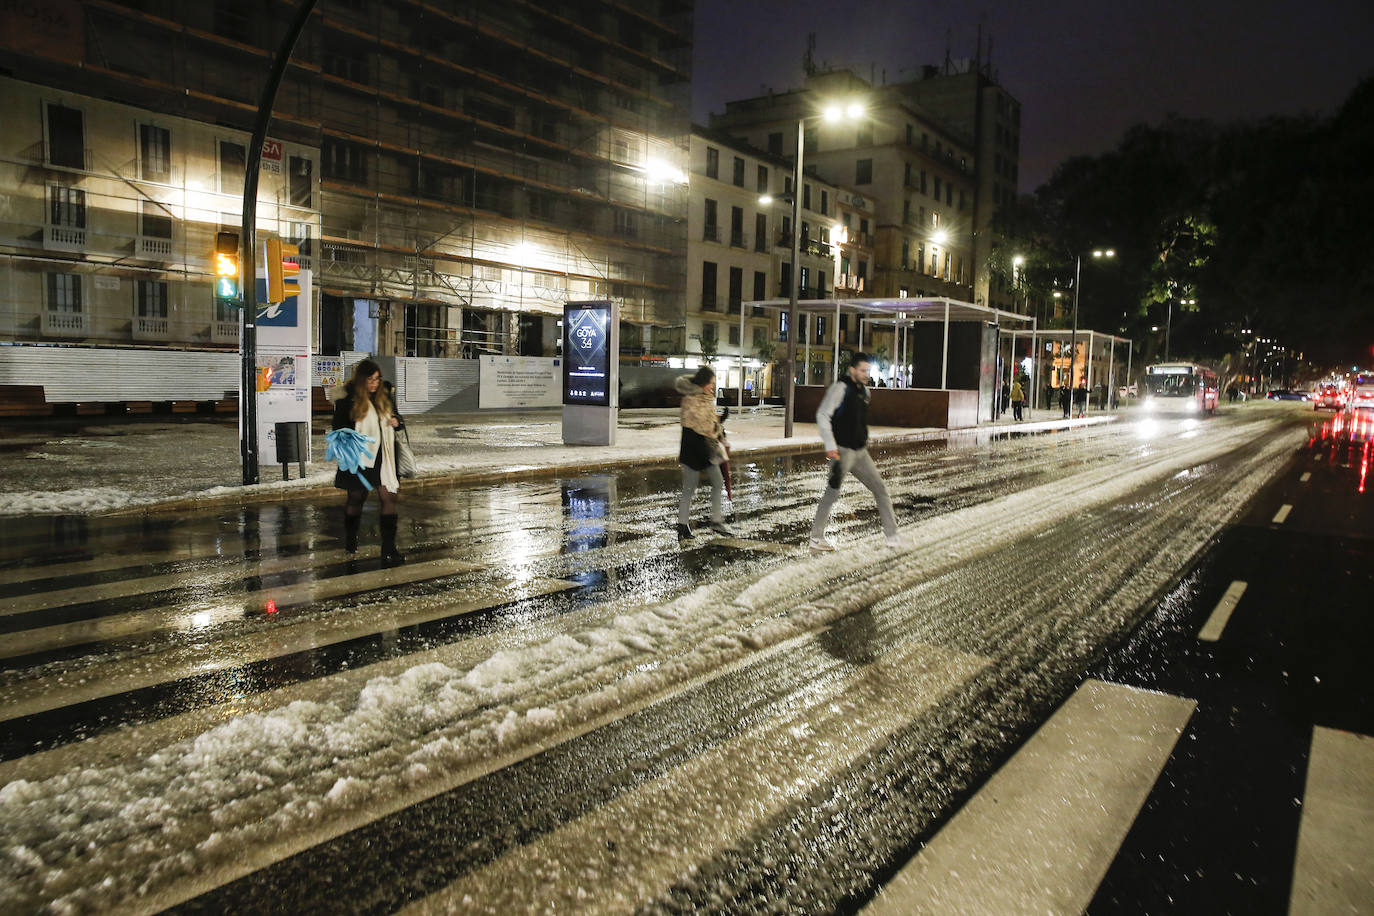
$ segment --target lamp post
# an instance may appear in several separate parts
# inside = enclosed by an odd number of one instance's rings
[[[1165,339],[1164,358],[1166,362],[1169,360],[1170,350],[1170,338],[1173,296],[1171,296],[1168,301],[1167,305],[1165,335]],[[1196,305],[1196,299],[1181,299],[1179,304]]]
[[[1069,405],[1071,414],[1077,388],[1075,370],[1076,346],[1076,339],[1081,281],[1081,254],[1076,256],[1073,311],[1070,350],[1069,381],[1070,391]],[[1091,252],[1093,258],[1115,258],[1115,249],[1096,249]]]
[[[838,105],[827,106],[822,115],[799,117],[797,124],[797,134],[792,187],[792,239],[790,263],[787,352],[787,376],[784,423],[784,438],[793,437],[796,380],[795,376],[798,326],[798,293],[799,279],[801,182],[804,169],[804,138],[805,122],[819,118],[829,121],[837,121],[844,117],[856,119],[863,114],[863,107],[855,102],[843,108]]]

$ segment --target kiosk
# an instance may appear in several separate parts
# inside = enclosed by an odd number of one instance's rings
[[[562,418],[562,441],[569,445],[614,445],[618,418],[619,350],[619,325],[617,304],[608,301],[566,303],[564,309],[562,344],[563,367]]]

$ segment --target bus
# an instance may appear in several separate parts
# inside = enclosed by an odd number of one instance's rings
[[[1177,362],[1156,364],[1147,367],[1143,378],[1142,405],[1157,411],[1175,411],[1197,415],[1214,413],[1219,399],[1219,379],[1215,372],[1208,368],[1197,364]]]

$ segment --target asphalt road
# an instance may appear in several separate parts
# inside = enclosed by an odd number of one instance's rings
[[[1371,510],[1355,483],[1364,451],[1308,434],[1309,414],[1282,405],[1225,413],[1208,421],[1145,420],[1036,436],[970,434],[940,445],[877,453],[907,541],[897,552],[882,548],[871,498],[851,479],[831,525],[841,550],[814,558],[801,549],[824,475],[820,460],[783,458],[735,468],[735,538],[675,539],[676,474],[655,471],[420,493],[403,500],[404,568],[380,570],[370,513],[358,559],[340,551],[338,507],[328,500],[142,518],[16,521],[0,537],[0,813],[11,827],[0,863],[2,908],[300,912],[682,912],[1021,911],[1281,911],[1310,874],[1298,868],[1306,779],[1315,728],[1373,734],[1360,649],[1369,645]],[[1219,600],[1246,582],[1218,639],[1198,639]]]

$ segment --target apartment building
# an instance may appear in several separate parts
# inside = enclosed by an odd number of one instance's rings
[[[990,284],[987,265],[996,241],[992,226],[997,206],[1015,199],[1019,149],[1020,105],[979,66],[952,66],[924,69],[919,80],[877,86],[845,70],[810,74],[800,88],[727,103],[725,111],[710,118],[711,128],[731,133],[790,161],[795,155],[798,120],[802,120],[806,172],[870,195],[875,203],[874,239],[876,263],[869,294],[881,297],[945,297],[1012,308],[1010,290]],[[855,118],[845,114],[852,105],[863,112]],[[826,117],[831,109],[841,112],[838,118]]]
[[[7,204],[0,212],[0,341],[19,343],[199,349],[237,349],[240,318],[237,307],[213,296],[211,259],[217,230],[240,230],[248,135],[241,131],[0,76],[0,184]],[[274,140],[260,177],[257,217],[259,232],[304,244],[320,234],[318,148]]]
[[[715,358],[722,387],[734,388],[740,383],[739,366],[743,359],[745,388],[767,396],[773,392],[775,367],[788,336],[787,313],[778,304],[787,300],[792,264],[792,163],[725,133],[697,126],[691,136],[690,198],[688,222],[687,357]],[[807,175],[801,185],[798,268],[801,299],[816,299],[859,294],[872,271],[871,205],[862,195]],[[802,316],[798,366],[807,366],[812,349],[817,373],[831,364],[839,325],[828,315],[809,321]],[[743,304],[771,300],[772,307]]]
[[[317,6],[295,49],[277,100],[269,135],[309,168],[312,218],[297,238],[316,279],[317,350],[325,354],[361,348],[383,355],[455,357],[489,352],[552,355],[564,300],[615,299],[630,324],[621,332],[626,348],[670,348],[681,342],[684,319],[687,136],[693,6],[691,1],[542,3],[531,0],[338,0]],[[7,4],[0,11],[0,72],[60,99],[93,98],[179,120],[178,135],[242,139],[252,125],[263,83],[294,7],[282,2],[139,0],[58,0],[45,4]],[[121,131],[102,127],[84,134],[89,163],[121,163],[110,175],[121,181],[137,156],[105,148]],[[15,152],[3,191],[19,195],[41,159],[42,129]],[[289,164],[283,163],[281,196],[291,199]],[[218,206],[238,220],[231,192]],[[219,163],[218,150],[192,153],[209,163]],[[80,261],[96,253],[66,252]]]

